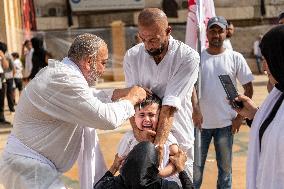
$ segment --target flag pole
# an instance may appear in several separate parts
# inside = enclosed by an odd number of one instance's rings
[[[197,12],[196,17],[197,15],[197,50],[200,56],[200,62],[201,60],[201,49],[202,51],[201,37],[202,23],[201,23],[203,19],[202,18],[202,0],[196,0]],[[201,137],[201,130],[197,127],[195,127],[195,155],[194,153],[195,159],[194,157],[196,166],[201,166],[201,142],[202,144]],[[199,71],[197,83],[197,94],[198,102],[201,96],[201,70],[200,72],[201,66],[201,62],[199,65]]]

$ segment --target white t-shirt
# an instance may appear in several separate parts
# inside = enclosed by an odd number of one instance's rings
[[[118,146],[117,151],[118,155],[121,157],[127,156],[132,149],[139,143],[134,136],[134,134],[132,130],[125,133]],[[164,145],[164,152],[163,159],[162,168],[166,167],[166,166],[169,162],[169,156],[170,152],[169,147],[174,144],[178,145],[176,138],[170,133],[166,142]]]
[[[261,57],[262,56],[261,51],[259,46],[260,42],[261,41],[257,40],[254,42],[253,49],[254,55],[257,56]]]
[[[192,110],[191,97],[194,84],[197,80],[200,60],[198,53],[187,45],[170,37],[168,50],[165,56],[159,64],[157,65],[154,60],[146,51],[143,42],[137,45],[128,50],[124,58],[124,67],[126,82],[127,86],[140,85],[148,88],[151,90],[161,98],[163,97],[163,102],[161,104],[176,107],[178,111],[175,114],[172,133],[178,141],[179,145],[186,149],[192,148],[194,141],[194,129],[192,121]]]
[[[23,71],[23,66],[21,61],[19,60],[21,59],[17,59],[13,61],[15,70],[16,70],[14,77],[15,78],[23,78],[22,69]]]
[[[234,50],[233,49],[230,39],[228,39],[226,38],[223,43],[223,47],[230,50]]]
[[[205,49],[201,54],[201,91],[200,106],[203,117],[203,122],[202,127],[206,129],[218,128],[222,128],[228,126],[232,124],[232,120],[236,117],[237,113],[232,109],[227,100],[227,96],[218,77],[220,75],[228,74],[236,87],[237,82],[236,79],[243,85],[253,80],[253,76],[244,58],[240,53],[230,50],[226,49],[223,53],[216,55],[211,55]]]

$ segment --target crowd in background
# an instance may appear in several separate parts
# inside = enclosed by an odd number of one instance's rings
[[[51,54],[45,50],[43,40],[41,37],[34,37],[30,40],[25,40],[22,46],[22,51],[20,55],[18,52],[13,52],[11,53],[7,51],[7,45],[3,42],[0,41],[0,75],[1,79],[0,96],[0,123],[11,124],[5,119],[4,112],[4,103],[6,97],[10,113],[15,112],[15,105],[17,105],[16,99],[16,90],[20,96],[24,86],[29,80],[33,79],[39,70],[47,65],[48,58],[51,58]]]

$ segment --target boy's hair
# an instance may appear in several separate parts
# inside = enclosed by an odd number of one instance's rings
[[[151,95],[147,96],[145,100],[142,101],[142,102],[135,105],[135,110],[136,108],[140,108],[140,109],[145,107],[154,103],[158,104],[159,109],[160,109],[162,105],[162,101],[161,98],[159,98],[156,94],[152,93]]]
[[[16,59],[19,58],[19,54],[16,52],[14,52],[10,55],[12,55],[12,57]]]

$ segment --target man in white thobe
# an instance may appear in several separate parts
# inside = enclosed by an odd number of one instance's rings
[[[95,91],[90,88],[103,73],[108,56],[107,44],[100,38],[91,34],[83,34],[76,37],[69,50],[68,56],[61,61],[50,60],[48,66],[40,71],[24,90],[21,96],[17,107],[12,131],[9,137],[0,162],[0,180],[6,189],[37,189],[41,188],[45,189],[62,188],[66,188],[58,176],[70,169],[78,157],[82,140],[82,136],[87,127],[103,129],[114,129],[120,125],[130,117],[134,115],[134,109],[133,105],[142,100],[147,96],[145,90],[139,87],[135,87],[124,90],[125,94],[118,102],[105,103],[100,100],[112,95],[111,90],[109,94],[104,91]],[[113,95],[118,91],[114,90]]]

